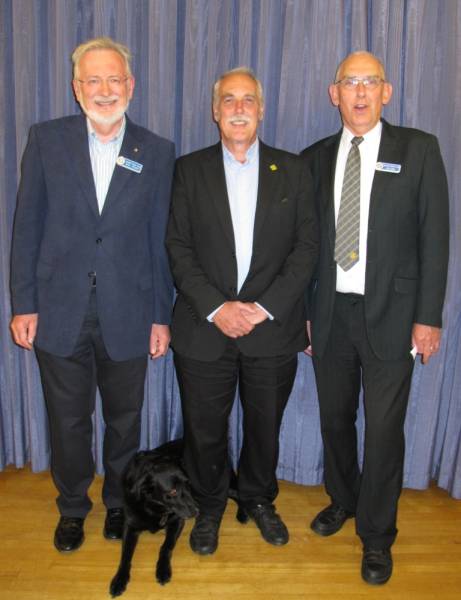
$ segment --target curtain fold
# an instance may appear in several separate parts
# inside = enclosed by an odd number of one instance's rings
[[[422,489],[433,479],[455,497],[461,499],[461,280],[460,241],[461,223],[459,166],[461,162],[461,2],[453,0],[1,0],[0,13],[0,470],[10,463],[20,468],[28,461],[36,472],[49,466],[48,426],[35,356],[14,346],[10,339],[9,250],[20,162],[31,123],[79,112],[71,91],[71,52],[77,44],[91,37],[108,34],[132,49],[136,90],[128,112],[133,120],[176,142],[178,156],[218,141],[218,131],[211,119],[211,92],[213,81],[225,70],[242,64],[252,67],[263,83],[266,100],[265,117],[259,133],[265,142],[296,152],[340,128],[338,112],[329,104],[327,88],[341,59],[352,50],[368,49],[382,58],[395,92],[383,115],[392,123],[427,130],[438,136],[449,179],[451,208],[451,255],[441,351],[427,366],[416,364],[406,423],[405,486]],[[310,485],[322,482],[322,450],[316,392],[311,359],[300,354],[296,382],[283,420],[278,477]],[[182,434],[182,422],[179,396],[171,354],[149,365],[142,425],[142,447],[147,449]],[[241,442],[241,411],[237,397],[230,423],[230,447],[235,461]],[[102,470],[102,438],[104,425],[98,400],[94,418],[94,449],[98,471]],[[359,436],[363,436],[363,412],[358,419]]]

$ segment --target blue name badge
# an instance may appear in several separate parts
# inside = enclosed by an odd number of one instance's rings
[[[401,172],[401,165],[399,164],[390,163],[382,162],[377,162],[376,165],[376,170],[390,173],[394,173],[397,174]]]
[[[135,161],[122,156],[119,156],[116,161],[118,165],[136,173],[140,174],[143,168],[143,165]]]

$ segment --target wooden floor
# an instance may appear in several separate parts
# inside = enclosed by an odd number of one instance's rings
[[[154,566],[163,534],[142,534],[136,553],[130,582],[123,598],[136,600],[156,598],[163,600],[228,600],[361,599],[461,599],[461,501],[454,500],[444,491],[435,487],[423,492],[405,490],[400,503],[399,522],[400,535],[394,549],[394,576],[385,586],[373,587],[363,583],[360,576],[361,546],[354,532],[354,520],[348,521],[341,532],[329,538],[317,537],[308,527],[309,520],[325,505],[327,498],[322,487],[307,487],[281,482],[277,506],[290,531],[290,544],[277,548],[264,543],[253,523],[243,526],[236,521],[234,504],[229,505],[222,524],[219,549],[213,556],[199,557],[189,549],[188,538],[192,523],[188,522],[173,556],[173,580],[163,588],[154,581]],[[55,491],[48,473],[33,474],[27,469],[18,470],[10,468],[0,474],[0,599],[5,600],[96,600],[109,598],[108,586],[118,564],[120,543],[106,541],[101,533],[105,512],[100,500],[101,478],[96,479],[91,489],[94,507],[85,524],[86,541],[77,552],[67,555],[58,554],[51,542],[58,515],[54,503]]]

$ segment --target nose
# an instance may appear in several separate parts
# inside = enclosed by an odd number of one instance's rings
[[[362,81],[359,81],[356,87],[356,91],[357,95],[362,96],[364,96],[366,92],[366,88]]]
[[[107,80],[108,79],[102,79],[101,82],[100,86],[100,90],[99,90],[102,95],[109,96],[111,93],[111,89]]]
[[[243,100],[236,100],[235,105],[235,111],[239,113],[243,112],[243,106],[244,108]]]

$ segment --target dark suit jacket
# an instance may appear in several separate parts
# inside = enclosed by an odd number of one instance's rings
[[[446,176],[437,140],[434,136],[418,130],[392,126],[383,120],[383,126],[378,161],[402,165],[400,173],[375,171],[370,201],[365,290],[365,314],[369,341],[376,355],[383,360],[400,358],[409,354],[412,326],[414,322],[441,327],[448,258],[448,194]],[[316,205],[321,228],[321,247],[319,263],[312,281],[308,312],[312,323],[312,338],[314,353],[319,356],[323,354],[330,330],[336,285],[336,264],[334,260],[335,228],[334,205],[334,183],[336,159],[342,131],[318,142],[302,152],[314,180]]]
[[[167,234],[167,245],[172,270],[178,292],[172,324],[172,345],[178,353],[201,360],[213,360],[223,354],[228,338],[206,317],[215,309],[228,300],[257,301],[276,318],[272,321],[268,320],[259,325],[248,335],[238,339],[237,344],[243,353],[250,356],[270,356],[293,353],[304,349],[306,342],[303,292],[310,279],[317,257],[317,229],[310,176],[298,156],[260,144],[259,180],[252,257],[249,274],[237,295],[237,270],[233,229],[226,185],[221,143],[178,159],[174,179],[171,214]]]
[[[164,235],[168,216],[174,158],[174,144],[128,121],[120,154],[144,165],[139,174],[116,164],[101,216],[98,210],[89,152],[86,118],[82,115],[52,120],[32,127],[22,163],[22,174],[14,225],[11,270],[13,314],[39,313],[36,344],[44,350],[63,357],[71,354],[81,328],[90,293],[89,273],[96,272],[98,309],[102,334],[109,354],[113,360],[123,360],[147,354],[151,323],[169,324],[173,298],[173,286],[164,244]]]

